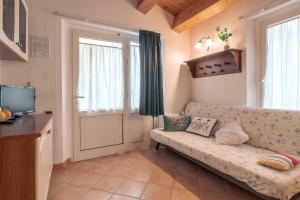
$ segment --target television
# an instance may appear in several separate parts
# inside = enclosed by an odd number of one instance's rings
[[[5,108],[11,111],[12,114],[12,118],[20,117],[21,116],[26,115],[29,113],[35,112],[35,103],[36,95],[35,88],[31,87],[7,86],[9,85],[0,85],[0,107]]]

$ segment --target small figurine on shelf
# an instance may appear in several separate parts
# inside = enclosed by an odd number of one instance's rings
[[[221,41],[226,42],[226,45],[224,46],[224,50],[226,50],[230,48],[229,44],[229,40],[228,42],[229,38],[233,35],[231,32],[229,32],[228,28],[225,27],[222,31],[219,26],[217,28],[216,26],[216,31],[218,35],[218,37]]]

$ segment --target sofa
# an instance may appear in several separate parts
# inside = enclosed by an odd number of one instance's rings
[[[287,200],[291,199],[296,200],[300,199],[300,165],[296,166],[294,169],[287,171],[281,171],[265,167],[257,164],[256,162],[263,157],[275,151],[283,152],[300,157],[300,112],[254,108],[223,106],[192,102],[187,104],[185,111],[186,115],[213,118],[219,120],[220,128],[231,122],[240,119],[244,131],[248,134],[250,139],[247,143],[236,146],[222,145],[216,144],[215,138],[208,138],[182,131],[166,132],[162,129],[155,129],[151,131],[151,138],[158,143],[168,147],[172,149],[193,161],[250,191],[258,195],[263,199],[276,199]]]

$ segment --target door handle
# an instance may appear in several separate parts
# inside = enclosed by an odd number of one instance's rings
[[[86,97],[83,96],[76,96],[72,99],[82,99]]]

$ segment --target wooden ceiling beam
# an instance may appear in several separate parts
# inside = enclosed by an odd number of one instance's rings
[[[137,10],[138,10],[144,14],[147,14],[156,4],[156,0],[139,0],[139,1],[137,5]]]
[[[179,33],[188,29],[196,25],[221,12],[229,7],[234,3],[238,2],[240,0],[198,0],[189,6],[189,7],[182,11],[175,17],[174,22],[172,29],[177,32]]]

